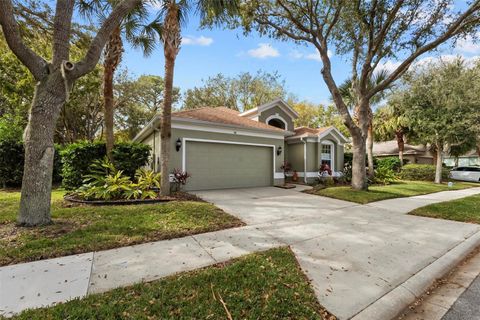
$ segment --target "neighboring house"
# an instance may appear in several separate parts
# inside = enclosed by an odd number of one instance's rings
[[[427,146],[423,145],[410,145],[405,142],[404,147],[403,159],[408,163],[417,164],[434,164],[434,154],[430,152]],[[397,141],[392,139],[391,141],[381,142],[375,142],[373,146],[373,155],[378,158],[395,156],[398,157],[399,153]]]
[[[457,158],[449,156],[448,155],[444,157],[444,163],[447,167],[462,166],[480,166],[480,157],[477,151],[478,150],[471,150],[471,151]],[[458,164],[457,162],[458,159]]]
[[[422,145],[413,145],[405,144],[404,151],[404,158],[408,163],[427,164],[435,164],[435,154],[429,150],[428,146]],[[380,142],[374,142],[373,151],[374,156],[380,158],[394,156],[398,157],[398,145],[396,140],[390,140],[392,141]],[[472,150],[464,155],[463,155],[458,158],[458,166],[471,166],[480,165],[480,158],[476,150]],[[445,154],[443,162],[447,167],[452,167],[456,166],[456,158]]]
[[[171,173],[176,167],[191,174],[185,189],[194,190],[268,186],[283,184],[284,176],[281,166],[286,161],[290,162],[294,170],[306,181],[311,181],[317,177],[321,163],[328,163],[334,172],[343,170],[344,144],[347,140],[336,128],[332,127],[318,129],[294,128],[294,120],[299,116],[290,106],[280,99],[271,102],[242,113],[223,107],[212,108],[208,107],[172,113],[172,126],[171,153],[169,165]],[[160,115],[156,115],[149,123],[133,140],[148,144],[152,147],[152,160],[150,167],[156,171],[160,171]]]

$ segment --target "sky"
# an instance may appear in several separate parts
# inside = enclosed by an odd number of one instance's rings
[[[259,70],[270,72],[278,72],[285,82],[287,91],[302,100],[325,104],[330,103],[330,95],[324,83],[320,73],[321,65],[318,54],[312,46],[305,46],[297,45],[291,42],[283,42],[266,37],[262,37],[255,33],[244,37],[242,30],[199,29],[199,21],[192,16],[182,31],[183,39],[182,46],[176,61],[175,70],[174,85],[180,87],[183,92],[187,89],[202,85],[202,80],[220,73],[229,76],[234,76],[242,72],[248,72],[255,73]],[[127,68],[132,75],[152,74],[163,76],[164,68],[164,60],[161,48],[156,49],[150,57],[144,57],[140,51],[133,49],[126,43],[122,67]],[[445,45],[437,52],[420,57],[420,61],[428,61],[441,57],[446,60],[460,55],[469,61],[480,55],[480,44],[476,43],[470,38],[459,42],[453,49],[451,45]],[[350,65],[346,57],[339,56],[334,52],[330,52],[334,79],[338,84],[350,76]],[[382,64],[385,69],[390,70],[399,63],[395,61],[386,61]]]

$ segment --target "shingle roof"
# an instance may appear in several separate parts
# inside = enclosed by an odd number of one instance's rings
[[[373,146],[373,155],[398,155],[398,144],[396,140],[389,140],[391,141],[379,142],[375,142]],[[419,155],[426,155],[429,149],[424,145],[411,145],[404,143],[404,154]]]
[[[243,117],[241,117],[239,112],[225,107],[203,107],[203,108],[181,111],[173,113],[172,117],[176,118],[180,118],[191,119],[209,122],[243,127],[247,128],[260,129],[281,132],[285,132],[285,130],[260,122]]]
[[[325,131],[330,129],[332,127],[314,128],[303,127],[299,127],[294,129],[295,134],[291,137],[311,137],[318,136],[320,133],[325,132]]]

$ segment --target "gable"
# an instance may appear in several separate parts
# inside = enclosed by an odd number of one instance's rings
[[[293,132],[294,128],[294,120],[298,117],[298,113],[284,101],[281,99],[277,99],[275,100],[244,112],[240,114],[241,117],[245,117],[254,120],[268,124],[271,119],[276,119],[274,122],[285,125],[285,130]]]
[[[258,121],[264,123],[269,124],[269,121],[273,119],[281,122],[285,124],[285,128],[284,129],[288,131],[293,131],[294,127],[293,119],[284,110],[278,106],[275,106],[263,111],[261,111],[258,115]]]

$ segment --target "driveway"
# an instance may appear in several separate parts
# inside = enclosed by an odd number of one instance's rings
[[[200,197],[237,216],[256,229],[284,244],[290,245],[303,269],[311,281],[320,303],[328,310],[340,319],[361,318],[367,308],[380,299],[384,299],[400,289],[404,291],[403,295],[411,295],[414,299],[417,293],[405,283],[409,279],[430,267],[432,263],[458,248],[464,248],[468,239],[478,242],[480,234],[480,226],[476,225],[407,215],[405,213],[416,207],[439,201],[442,196],[423,196],[378,202],[374,205],[363,205],[302,193],[297,190],[287,190],[271,187],[197,192]],[[459,191],[449,191],[449,198],[459,198],[480,192],[480,188]],[[390,303],[395,304],[401,299],[394,298]],[[374,319],[383,319],[378,314]]]

